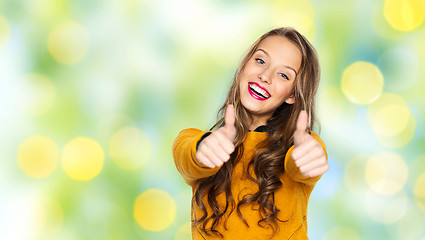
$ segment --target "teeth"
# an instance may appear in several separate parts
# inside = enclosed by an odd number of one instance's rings
[[[271,97],[270,96],[267,92],[259,87],[255,84],[250,84],[249,86],[258,93],[262,95],[262,97],[267,98]]]

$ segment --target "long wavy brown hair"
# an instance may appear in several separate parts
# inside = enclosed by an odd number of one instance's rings
[[[275,235],[278,226],[277,221],[287,221],[278,218],[279,209],[275,205],[274,192],[283,185],[278,176],[284,172],[284,161],[286,153],[293,144],[293,137],[296,127],[297,118],[301,110],[306,110],[310,118],[308,132],[313,129],[315,121],[315,95],[317,91],[320,77],[320,69],[316,51],[308,40],[293,28],[279,28],[270,31],[261,36],[248,50],[236,72],[226,100],[218,113],[218,121],[210,130],[216,129],[224,125],[224,114],[227,104],[233,104],[235,108],[235,123],[237,134],[234,143],[236,148],[229,161],[225,162],[218,172],[212,176],[198,180],[192,201],[192,210],[195,204],[200,208],[204,215],[195,218],[191,223],[195,227],[199,225],[202,232],[209,236],[224,236],[216,228],[223,223],[226,230],[228,216],[236,209],[238,215],[249,228],[249,226],[240,210],[241,205],[255,203],[259,205],[259,211],[262,217],[258,222],[259,227],[271,226]],[[267,122],[267,138],[256,146],[256,150],[246,170],[250,179],[257,184],[259,188],[258,192],[246,195],[236,204],[231,192],[231,180],[233,168],[243,156],[243,142],[249,130],[249,125],[252,119],[250,114],[241,103],[240,97],[239,80],[245,66],[257,49],[260,43],[269,36],[281,36],[286,38],[296,45],[301,52],[302,60],[299,73],[294,81],[294,88],[292,93],[295,97],[295,104],[288,104],[284,102],[277,108],[272,116]],[[226,200],[225,206],[218,205],[217,196],[224,192]],[[253,170],[254,176],[250,173],[249,169]],[[204,198],[208,199],[205,204]],[[211,209],[210,213],[206,210]]]

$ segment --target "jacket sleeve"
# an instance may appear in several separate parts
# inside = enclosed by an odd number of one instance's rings
[[[292,146],[288,151],[286,154],[285,159],[285,170],[287,173],[294,181],[303,183],[307,185],[314,186],[321,177],[322,175],[317,176],[312,178],[306,177],[302,175],[299,169],[296,165],[294,160],[291,155],[292,152],[294,148],[294,146]],[[311,135],[322,147],[325,153],[326,157],[328,160],[328,156],[326,150],[326,146],[324,142],[322,140],[316,133],[312,132]]]
[[[193,187],[196,181],[196,180],[214,175],[220,169],[219,167],[213,168],[209,168],[198,163],[195,157],[197,144],[205,133],[207,133],[206,131],[202,131],[198,129],[191,128],[183,130],[179,133],[173,144],[172,151],[173,156],[176,167],[179,172],[182,176],[185,182],[189,185]]]

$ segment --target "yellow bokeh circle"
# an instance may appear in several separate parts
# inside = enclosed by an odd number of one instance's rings
[[[187,240],[192,238],[191,225],[191,223],[189,222],[179,227],[179,228],[175,235],[174,240]]]
[[[175,219],[176,213],[176,204],[174,199],[166,192],[162,190],[158,189],[148,189],[137,197],[134,204],[134,217],[138,224],[143,228],[150,231],[161,231],[170,226]]]
[[[53,29],[49,35],[48,40],[48,49],[53,58],[59,62],[65,64],[75,64],[81,61],[86,55],[88,51],[90,42],[90,38],[89,34],[85,28],[78,23],[72,22],[67,22],[60,25]]]
[[[386,147],[397,148],[403,147],[412,140],[416,129],[416,121],[409,108],[405,100],[401,97],[395,94],[383,93],[378,99],[368,106],[368,114],[367,112],[368,121],[372,128],[375,135],[381,144]]]
[[[358,104],[369,104],[378,98],[381,94],[384,82],[383,76],[379,69],[373,64],[368,62],[359,61],[352,64],[345,69],[342,76],[341,87],[343,92],[348,99],[352,102]]]
[[[378,135],[385,136],[393,136],[398,134],[404,130],[408,126],[409,120],[411,116],[409,109],[405,106],[395,105],[388,105],[379,110],[375,115],[373,122],[373,126],[374,130]]]
[[[104,160],[104,153],[100,145],[95,141],[89,138],[83,137],[78,137],[69,142],[63,149],[62,158],[62,165],[66,173],[73,179],[81,181],[86,181],[90,180],[98,175],[101,171],[103,166]]]
[[[1,14],[0,17],[0,51],[6,46],[8,42],[9,42],[11,29],[9,25],[7,20]]]
[[[21,108],[22,112],[30,116],[40,116],[47,112],[53,107],[56,95],[55,87],[49,79],[43,75],[37,74],[29,74],[22,79],[19,94],[19,107]]]
[[[358,155],[349,161],[346,165],[344,175],[344,182],[352,193],[363,196],[362,195],[368,190],[368,186],[366,182],[365,175],[366,164],[370,157],[366,155]]]
[[[399,155],[392,153],[387,152],[383,152],[376,155],[371,158],[368,162],[366,166],[365,175],[366,181],[372,190],[378,194],[389,195],[393,194],[401,190],[405,183],[407,179],[408,171],[407,167],[404,161]]]
[[[35,178],[43,178],[48,176],[54,172],[58,165],[59,159],[59,150],[57,146],[54,141],[47,137],[38,135],[36,135],[28,138],[21,143],[18,150],[18,154],[17,158],[18,164],[21,170],[28,176]]]
[[[289,12],[279,15],[276,16],[274,21],[276,26],[290,26],[294,28],[306,37],[309,41],[313,42],[315,38],[316,34],[316,29],[314,25],[314,20],[311,16],[306,14],[302,12]]]
[[[421,209],[425,211],[425,171],[416,181],[415,183],[414,192],[416,202]]]
[[[424,22],[425,16],[425,1],[421,0],[385,0],[384,4],[383,13],[386,20],[392,28],[401,31],[411,31],[417,28]]]
[[[120,167],[128,170],[137,169],[141,167],[148,160],[151,155],[152,151],[152,142],[149,136],[143,131],[137,128],[133,127],[126,127],[121,129],[112,136],[109,143],[109,152],[111,157],[116,164]]]
[[[274,5],[273,10],[273,18],[275,26],[280,27],[284,26],[288,26],[292,27],[296,29],[308,39],[312,42],[314,41],[316,33],[316,29],[314,25],[315,9],[314,5],[312,4],[310,0],[301,0],[297,1],[285,0],[277,0]]]
[[[412,140],[415,134],[416,126],[416,122],[415,117],[411,116],[408,123],[406,128],[403,131],[396,135],[392,136],[388,136],[376,135],[376,136],[378,140],[383,146],[391,148],[402,148]]]

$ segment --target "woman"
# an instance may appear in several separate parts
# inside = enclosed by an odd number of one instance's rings
[[[173,145],[173,155],[177,169],[193,190],[192,207],[192,239],[210,239],[219,237],[225,239],[307,239],[307,207],[310,194],[322,174],[328,170],[326,147],[318,135],[312,132],[315,120],[314,99],[319,83],[319,65],[315,50],[305,37],[292,28],[279,28],[268,32],[259,38],[252,46],[244,58],[236,73],[225,103],[219,112],[220,119],[209,132],[196,129],[187,129],[180,132]]]

